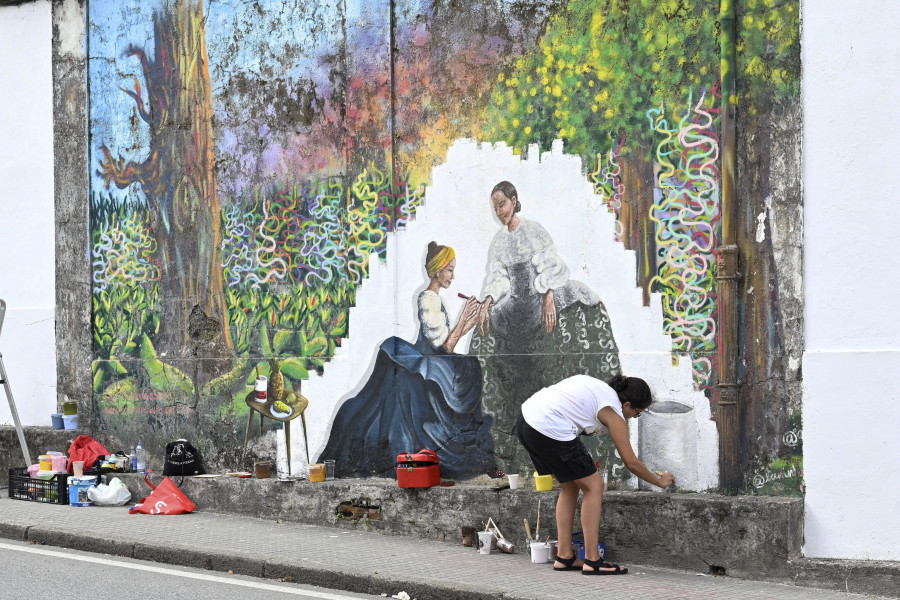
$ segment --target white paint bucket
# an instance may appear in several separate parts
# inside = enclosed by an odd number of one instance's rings
[[[550,558],[550,546],[548,543],[538,542],[534,542],[530,544],[531,558],[531,563],[548,563]]]

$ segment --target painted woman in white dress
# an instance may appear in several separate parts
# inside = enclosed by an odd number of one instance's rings
[[[482,415],[482,371],[477,358],[454,353],[455,346],[476,324],[480,305],[475,298],[469,298],[458,321],[453,327],[439,292],[451,286],[456,266],[455,253],[452,248],[431,242],[426,253],[426,272],[429,277],[428,287],[417,296],[417,303],[420,332],[414,344],[396,337],[389,338],[380,345],[371,376],[359,393],[341,406],[332,426],[329,441],[319,460],[334,459],[341,476],[395,476],[396,456],[402,452],[416,452],[424,448],[435,450],[440,458],[441,475],[445,478],[465,478],[496,472],[490,428],[491,420]]]
[[[516,188],[510,182],[502,181],[491,192],[492,207],[502,226],[493,239],[488,252],[487,274],[482,292],[483,304],[479,316],[479,326],[469,350],[479,357],[484,371],[484,409],[494,420],[492,432],[499,466],[508,472],[519,472],[531,464],[518,442],[515,429],[520,404],[539,390],[572,375],[585,374],[607,381],[620,371],[618,351],[607,312],[598,295],[585,284],[570,278],[569,268],[561,258],[551,237],[539,223],[519,217],[521,206]],[[612,448],[593,448],[599,458],[610,455]]]

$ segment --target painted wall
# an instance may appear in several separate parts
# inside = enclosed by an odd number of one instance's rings
[[[900,365],[900,326],[894,317],[900,274],[871,258],[884,255],[894,234],[889,222],[896,209],[890,197],[892,167],[890,142],[883,134],[883,125],[900,119],[900,94],[895,83],[900,72],[900,45],[889,24],[900,18],[900,9],[892,4],[877,11],[851,10],[840,2],[804,3],[804,136],[805,238],[806,350],[804,354],[804,433],[806,496],[806,556],[900,560],[900,483],[889,473],[892,459],[900,454],[900,443],[896,434],[900,421],[892,408],[900,394],[896,374]],[[855,114],[852,127],[834,129],[817,124],[835,123],[848,114]],[[881,218],[860,220],[856,206]],[[854,185],[840,175],[852,164]],[[878,65],[875,77],[859,65]],[[865,100],[848,91],[865,89]]]
[[[436,358],[426,347],[422,365],[448,364],[449,375],[427,414],[403,427],[379,407],[387,428],[369,439],[451,439],[491,427],[482,471],[527,469],[509,426],[518,402],[560,377],[583,372],[607,378],[619,370],[648,379],[658,399],[683,409],[632,427],[633,442],[653,466],[675,472],[684,489],[707,489],[717,482],[716,400],[716,248],[721,239],[717,3],[483,2],[462,13],[445,2],[357,3],[119,2],[97,0],[89,4],[90,172],[94,352],[91,412],[101,429],[125,441],[140,436],[158,450],[167,440],[187,434],[228,466],[279,451],[282,467],[303,474],[307,462],[329,455],[328,440],[363,433],[356,419],[342,420],[368,386],[387,380],[385,340],[417,341],[425,246],[431,239],[457,248],[457,280],[443,296],[452,326],[462,305],[456,291],[484,297],[490,289],[490,246],[501,226],[489,207],[491,188],[502,179],[516,184],[525,218],[541,226],[553,243],[553,270],[567,271],[580,303],[558,300],[559,321],[548,334],[529,324],[542,299],[536,282],[549,254],[528,256],[522,286],[498,312],[513,308],[507,328],[494,322],[491,333],[469,332],[457,347],[482,383],[464,394],[465,414],[450,415],[465,360]],[[797,358],[777,359],[798,340],[784,316],[792,285],[790,235],[772,221],[780,209],[799,207],[799,196],[770,194],[788,165],[761,143],[746,151],[762,173],[746,206],[775,202],[762,219],[739,217],[741,235],[749,236],[742,326],[747,328],[742,375],[751,391],[741,455],[751,492],[798,493],[802,460],[798,441]],[[799,5],[749,1],[739,11],[737,72],[746,84],[739,97],[748,127],[796,160],[792,129],[779,130],[784,112],[797,111]],[[632,484],[606,441],[595,448],[598,459],[609,458],[612,480]],[[784,380],[787,400],[770,411],[771,380]],[[268,376],[268,401],[257,403],[252,390],[257,376]],[[428,424],[472,417],[459,431]],[[258,411],[267,417],[261,438],[249,427]]]
[[[7,302],[7,311],[0,335],[0,348],[20,419],[24,425],[50,425],[50,413],[56,412],[55,263],[54,240],[53,137],[51,47],[51,2],[42,1],[0,8],[0,56],[27,56],[29,60],[0,60],[0,164],[0,297]],[[13,424],[9,407],[4,394],[0,406],[0,424]]]

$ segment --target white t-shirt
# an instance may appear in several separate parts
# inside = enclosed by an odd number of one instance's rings
[[[593,436],[601,427],[607,429],[597,418],[598,412],[603,408],[609,406],[624,420],[621,403],[616,392],[606,383],[598,379],[585,375],[575,375],[541,390],[524,402],[521,408],[524,420],[534,429],[552,439],[563,441],[573,440],[582,432]]]

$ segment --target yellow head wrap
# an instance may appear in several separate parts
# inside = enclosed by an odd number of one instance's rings
[[[452,247],[446,246],[431,259],[427,262],[425,266],[428,277],[432,277],[451,262],[455,257],[455,252]]]

